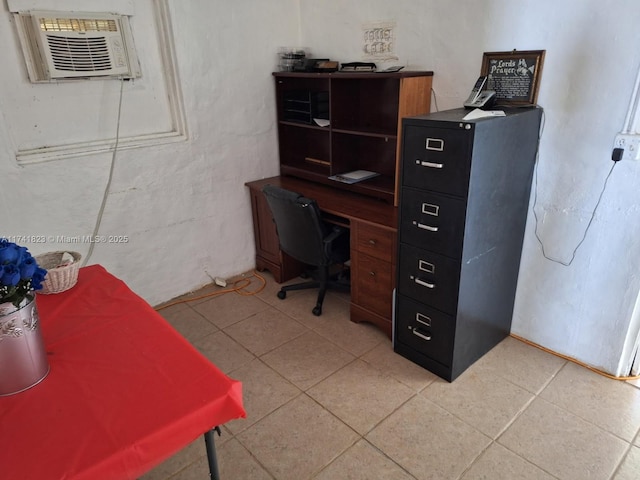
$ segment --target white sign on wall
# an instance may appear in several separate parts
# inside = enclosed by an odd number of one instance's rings
[[[368,60],[397,60],[398,58],[395,52],[395,22],[382,22],[363,25],[363,46],[364,58]]]

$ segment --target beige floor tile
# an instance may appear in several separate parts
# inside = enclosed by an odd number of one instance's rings
[[[314,289],[309,290],[304,290],[287,292],[287,297],[283,300],[276,298],[277,302],[270,303],[276,308],[286,314],[299,321],[309,328],[313,328],[323,318],[329,318],[337,315],[343,318],[348,317],[345,308],[345,303],[340,299],[333,295],[327,294],[323,302],[322,315],[317,317],[311,313],[316,304],[318,291]]]
[[[358,435],[334,416],[306,395],[302,394],[241,433],[236,437],[277,480],[304,480],[310,478],[357,441]]]
[[[492,374],[474,365],[451,383],[438,379],[425,388],[420,394],[441,406],[456,416],[492,438],[496,438],[526,406],[534,398],[533,394],[501,377]]]
[[[628,443],[567,411],[538,397],[516,420],[497,441],[502,445],[548,472],[564,480],[609,479],[628,447]]]
[[[258,359],[255,360],[229,374],[234,378],[242,382],[243,390],[243,403],[247,415],[246,419],[234,420],[224,425],[234,434],[243,430],[300,394],[300,390]]]
[[[508,337],[477,361],[475,365],[481,366],[528,390],[533,393],[537,393],[547,384],[567,361],[513,338]]]
[[[196,348],[220,369],[226,374],[247,364],[256,357],[222,331],[218,331],[203,338],[193,343]]]
[[[187,467],[201,458],[206,458],[206,452],[205,443],[202,436],[176,454],[140,478],[140,480],[161,480],[166,479]],[[223,443],[216,440],[216,446]]]
[[[232,292],[209,299],[192,306],[193,309],[219,328],[224,328],[237,322],[245,319],[269,308],[268,304],[262,301],[256,296],[243,296]]]
[[[348,425],[361,434],[367,434],[374,426],[391,413],[415,393],[408,387],[388,376],[361,360],[356,360],[330,376],[310,389],[308,394]]]
[[[311,328],[318,333],[349,352],[356,356],[360,356],[372,349],[380,343],[385,342],[392,343],[386,335],[380,328],[372,324],[363,322],[359,323],[352,322],[349,317],[349,311],[347,308],[342,315],[320,316],[318,321],[311,325],[307,324]]]
[[[277,297],[277,293],[283,285],[298,283],[306,280],[298,277],[281,284],[276,283],[272,275],[269,271],[259,272],[259,274],[265,279],[266,283],[265,287],[257,295],[260,299],[269,304],[276,305],[283,301]]]
[[[308,329],[299,323],[273,307],[269,307],[268,309],[260,312],[244,320],[237,322],[230,326],[224,329],[227,334],[255,355],[259,356],[267,352],[308,331]]]
[[[218,328],[188,306],[184,304],[178,304],[159,311],[158,313],[164,318],[184,337],[191,342],[195,341],[205,336],[218,330]]]
[[[389,342],[382,342],[361,357],[362,361],[363,360],[409,387],[416,392],[421,390],[439,377],[425,369],[405,358],[397,354],[393,350],[393,345]]]
[[[273,477],[267,473],[265,469],[257,462],[253,455],[236,440],[232,439],[217,449],[217,455],[219,464],[220,478],[226,480],[271,480]],[[207,462],[204,474],[194,478],[200,480],[208,478],[208,464]]]
[[[640,378],[633,378],[635,379],[625,381],[627,382],[627,383],[635,387],[640,389]]]
[[[500,445],[495,443],[491,445],[461,478],[461,480],[554,480],[554,477],[510,451]]]
[[[541,397],[630,442],[634,439],[640,427],[640,390],[624,382],[607,378],[578,365],[568,362],[547,387],[540,393]]]
[[[413,480],[414,478],[365,440],[361,440],[339,457],[319,474],[313,479],[318,480],[390,480]]]
[[[420,396],[415,396],[386,419],[367,435],[366,439],[420,480],[456,479],[470,466],[473,461],[491,442],[490,438],[471,427],[434,403]]]
[[[640,448],[633,446],[628,452],[619,468],[613,478],[613,480],[636,480],[640,479]]]
[[[299,388],[305,390],[327,377],[348,363],[354,360],[353,356],[314,332],[309,331],[261,357],[263,361]]]
[[[273,478],[237,440],[233,439],[216,448],[220,478],[224,480],[272,480]],[[171,480],[200,480],[210,478],[208,461],[205,455],[194,462],[171,478]]]

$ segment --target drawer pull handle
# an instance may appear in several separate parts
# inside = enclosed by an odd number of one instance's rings
[[[435,274],[435,265],[431,263],[427,262],[423,260],[419,260],[418,265],[419,270],[432,274]]]
[[[425,315],[418,312],[416,312],[416,318],[415,318],[417,322],[424,325],[428,327],[431,327],[431,318]]]
[[[439,228],[439,227],[427,225],[421,223],[417,223],[417,227],[421,229],[426,230],[432,232],[438,232]]]
[[[430,341],[432,337],[430,336],[432,335],[426,335],[418,331],[418,328],[413,327],[415,328],[412,329],[412,333],[422,339],[428,341]]]
[[[434,289],[436,285],[432,283],[429,283],[420,279],[416,277],[414,280],[416,284],[417,284],[430,289]]]
[[[444,149],[444,143],[445,143],[443,139],[433,138],[426,138],[426,147],[425,145],[426,150],[439,151],[443,151]]]
[[[422,203],[421,213],[426,214],[434,216],[438,216],[439,214],[439,205],[437,205],[426,203]]]
[[[369,239],[368,243],[373,246],[377,245],[376,244],[376,241],[372,239]]]
[[[438,169],[442,169],[444,166],[444,164],[440,163],[427,162],[425,161],[416,160],[416,163],[424,167],[434,168]]]
[[[376,273],[373,271],[371,271],[369,272],[370,276],[375,277]]]

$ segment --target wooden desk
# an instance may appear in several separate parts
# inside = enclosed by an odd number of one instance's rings
[[[270,210],[261,192],[262,187],[269,184],[295,191],[316,200],[322,212],[345,219],[351,231],[351,320],[355,322],[370,322],[376,324],[391,338],[392,292],[395,285],[396,246],[397,228],[397,208],[380,200],[341,189],[291,177],[279,176],[246,183],[251,196],[256,252],[256,269],[270,271],[279,284],[302,273],[302,265],[280,250],[277,234]]]
[[[196,350],[141,298],[99,265],[80,269],[78,283],[70,290],[53,295],[37,295],[37,305],[51,371],[42,382],[28,390],[14,395],[0,398],[0,477],[4,480],[41,479],[135,479],[175,453],[204,433],[213,478],[217,477],[211,429],[232,419],[245,417],[240,382],[230,379]]]

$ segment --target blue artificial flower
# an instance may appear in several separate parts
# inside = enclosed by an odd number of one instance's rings
[[[7,264],[2,266],[2,275],[0,279],[3,285],[12,286],[16,286],[20,280],[20,272],[17,266],[13,264]]]
[[[31,257],[31,255],[26,247],[18,246],[16,246],[16,247],[18,251],[18,255],[14,263],[19,266],[26,259]]]
[[[20,277],[22,280],[26,280],[32,277],[36,271],[37,267],[37,264],[35,260],[32,256],[27,253],[28,257],[24,259],[18,266],[20,271]]]
[[[44,268],[37,267],[31,278],[31,286],[34,290],[38,290],[42,289],[42,283],[46,276],[47,272]]]
[[[43,288],[42,282],[44,281],[47,271],[39,266],[26,247],[22,247],[4,238],[0,238],[0,303],[11,303],[18,309],[23,300],[32,295],[33,290],[39,290]]]
[[[20,251],[17,245],[13,243],[7,242],[2,242],[5,244],[0,244],[0,265],[11,263],[16,261],[19,257]]]

